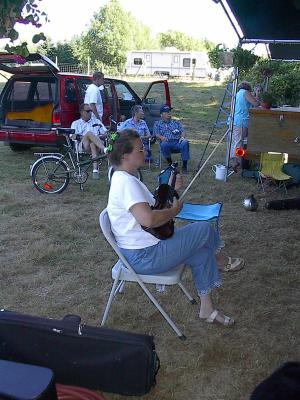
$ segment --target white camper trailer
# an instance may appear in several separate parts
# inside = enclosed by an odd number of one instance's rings
[[[176,49],[171,51],[166,50],[162,51],[150,50],[131,51],[127,53],[127,59],[125,69],[125,73],[128,75],[156,75],[174,77],[185,77],[206,78],[211,71],[207,53],[203,52],[193,52],[179,51]]]

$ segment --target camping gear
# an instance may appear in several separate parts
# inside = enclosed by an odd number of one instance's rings
[[[291,163],[287,163],[283,165],[282,170],[285,174],[289,175],[292,179],[291,178],[291,183],[297,185],[300,183],[300,164]]]
[[[250,211],[256,211],[258,207],[258,203],[253,194],[251,194],[251,195],[243,200],[243,205],[245,209],[245,210]]]
[[[57,395],[54,380],[53,371],[47,368],[13,362],[4,360],[0,360],[0,398],[10,400],[57,400]]]
[[[0,315],[0,358],[7,360],[14,361],[46,367],[52,369],[57,383],[82,386],[84,387],[122,394],[140,396],[148,392],[155,383],[159,363],[152,336],[131,333],[81,324],[81,318],[76,315],[67,315],[62,320],[58,320],[27,315],[1,310]]]
[[[279,210],[296,209],[300,209],[300,197],[296,197],[296,198],[289,199],[277,200],[270,201],[265,203],[265,208],[270,209]]]
[[[220,164],[217,164],[212,166],[212,171],[213,171],[215,175],[215,179],[223,181],[227,180],[226,179],[226,173],[227,171],[225,166]]]

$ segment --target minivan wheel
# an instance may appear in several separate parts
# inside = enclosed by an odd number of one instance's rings
[[[9,147],[10,147],[12,151],[22,151],[27,150],[31,148],[31,145],[27,144],[11,143],[10,142]]]

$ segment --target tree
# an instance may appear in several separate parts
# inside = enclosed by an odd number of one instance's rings
[[[9,38],[12,43],[19,38],[19,34],[15,28],[15,23],[31,24],[39,28],[43,20],[47,21],[47,15],[39,9],[37,0],[1,0],[0,19],[0,38]],[[17,46],[6,45],[5,49],[23,56],[27,56],[29,54],[26,41]],[[37,43],[41,40],[45,39],[44,33],[40,33],[33,36],[32,41],[33,43]]]
[[[104,66],[109,67],[113,67],[119,71],[123,70],[126,59],[126,54],[128,50],[139,49],[143,47],[147,47],[152,41],[150,37],[150,30],[134,19],[130,13],[124,11],[117,0],[110,0],[106,5],[101,8],[95,15],[88,30],[76,43],[75,55],[84,63],[89,56],[93,68],[101,69]]]
[[[63,63],[77,64],[81,62],[74,54],[74,45],[75,45],[74,41],[66,42],[68,41],[60,42],[54,44],[48,36],[45,41],[40,45],[38,47],[37,51],[40,53],[45,55],[55,62],[57,57],[57,59],[60,64]]]
[[[194,38],[181,32],[170,30],[166,31],[168,32],[158,34],[158,40],[161,48],[171,47],[175,47],[181,51],[207,51],[212,44],[212,42],[210,42],[206,39],[200,40]]]

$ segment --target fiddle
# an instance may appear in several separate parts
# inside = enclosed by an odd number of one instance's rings
[[[176,177],[178,173],[177,168],[178,163],[174,162],[167,168],[161,172],[160,176],[169,170],[171,170],[172,178],[171,185],[164,183],[160,184],[154,193],[155,204],[150,209],[156,210],[160,210],[171,207],[174,197],[179,198],[177,191],[175,189]],[[174,231],[174,220],[172,219],[161,226],[153,228],[150,228],[142,226],[142,229],[159,239],[164,240],[169,238],[173,235]]]

